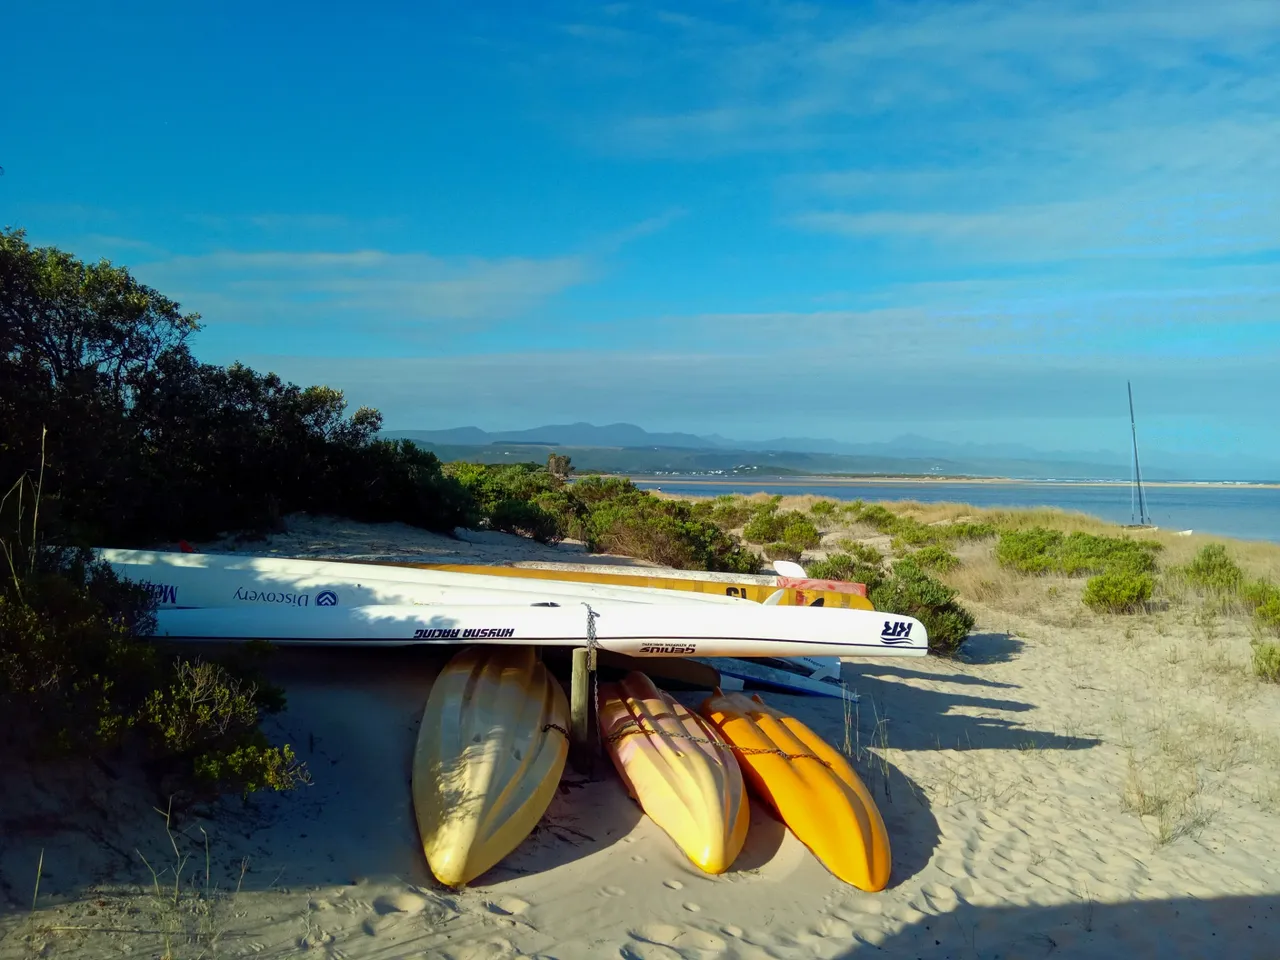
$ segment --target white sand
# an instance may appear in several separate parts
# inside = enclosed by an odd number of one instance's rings
[[[184,890],[176,904],[152,896],[144,855],[172,891],[175,856],[154,805],[164,801],[97,768],[9,772],[0,784],[0,956],[163,956],[201,956],[452,957],[804,958],[813,957],[1274,957],[1280,954],[1280,848],[1275,810],[1280,797],[1280,693],[1245,674],[1246,628],[1223,621],[1209,628],[1185,609],[1136,618],[1093,618],[1078,604],[1079,583],[1042,581],[1037,595],[997,607],[971,603],[980,623],[962,661],[847,662],[845,678],[862,696],[853,738],[859,766],[888,823],[894,866],[889,890],[867,894],[839,882],[755,803],[747,847],[729,874],[712,878],[698,872],[626,796],[605,760],[593,781],[568,773],[541,826],[514,854],[465,892],[444,891],[431,878],[417,842],[409,791],[409,765],[418,719],[443,654],[415,651],[282,651],[272,669],[288,688],[289,708],[266,724],[272,736],[292,743],[312,771],[313,783],[290,794],[222,802],[205,816],[180,819]],[[495,560],[582,559],[576,545],[547,548],[508,537],[469,535],[465,544],[401,527],[294,520],[291,532],[241,549],[290,555],[437,556]],[[845,738],[839,701],[764,694],[793,711],[838,747]],[[1166,800],[1163,817],[1132,812],[1141,786],[1149,810]],[[40,850],[45,856],[38,908],[29,913]],[[208,893],[202,827],[210,840]]]

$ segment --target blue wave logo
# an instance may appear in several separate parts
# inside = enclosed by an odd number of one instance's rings
[[[335,592],[326,590],[321,592],[316,596],[315,605],[318,607],[323,607],[336,606],[338,603],[338,598]]]
[[[887,645],[909,645],[913,643],[910,634],[912,624],[908,621],[892,621],[886,620],[880,636],[880,641]]]

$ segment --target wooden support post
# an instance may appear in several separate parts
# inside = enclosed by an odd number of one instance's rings
[[[598,740],[592,708],[590,658],[591,652],[587,647],[573,649],[572,662],[570,704],[571,718],[570,763],[577,772],[588,775],[593,774]]]

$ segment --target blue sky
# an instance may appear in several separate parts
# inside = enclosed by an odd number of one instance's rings
[[[1168,451],[1263,455],[1280,447],[1280,4],[1268,0],[819,4],[712,1],[661,6],[647,4],[19,4],[5,14],[6,95],[0,105],[0,221],[89,258],[108,257],[204,317],[194,350],[208,362],[242,361],[302,383],[325,382],[383,411],[388,428],[517,428],[575,419],[759,439],[780,434],[880,440],[909,432],[962,441],[1021,442],[1047,449],[1127,449],[1126,379],[1133,379],[1142,443]]]

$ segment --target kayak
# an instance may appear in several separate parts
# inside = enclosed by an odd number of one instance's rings
[[[305,560],[237,555],[109,549],[99,549],[96,554],[122,576],[146,585],[161,609],[249,606],[255,608],[336,608],[374,604],[441,604],[530,603],[567,598],[639,603],[654,602],[725,606],[743,602],[726,596],[685,594],[636,587],[546,582],[514,584],[509,578],[482,576],[350,562]]]
[[[839,608],[874,609],[866,596],[865,585],[839,581],[801,579],[778,576],[712,573],[700,571],[649,570],[645,568],[620,565],[558,564],[548,562],[527,562],[515,565],[425,564],[396,561],[389,565],[490,577],[503,577],[528,580],[624,586],[724,597],[735,597],[763,603],[780,594],[775,602],[782,605],[805,606],[815,605]]]
[[[870,794],[846,759],[798,719],[766,705],[760,696],[718,691],[699,706],[698,712],[729,743],[737,749],[743,774],[754,794],[766,803],[794,834],[837,878],[866,891],[880,891],[887,885],[891,869],[889,843],[884,822]]]
[[[600,684],[598,722],[603,745],[632,798],[700,870],[717,875],[728,869],[743,847],[749,823],[749,808],[741,770],[732,752],[710,726],[664,691],[659,690],[645,674],[636,670],[618,682]]]
[[[466,644],[586,646],[591,611],[599,648],[633,656],[679,657],[926,656],[928,638],[922,623],[908,616],[859,610],[829,611],[806,607],[783,607],[741,603],[724,606],[574,601],[563,597],[535,604],[455,604],[417,605],[379,604],[331,609],[239,606],[201,609],[158,609],[154,637],[176,640],[268,640],[283,644],[378,646]]]
[[[486,647],[472,646],[454,656],[435,679],[424,710],[412,764],[412,795],[421,841],[431,871],[440,882],[452,886],[465,884],[490,869],[524,840],[544,814],[557,788],[568,754],[569,708],[563,689],[528,646]]]

